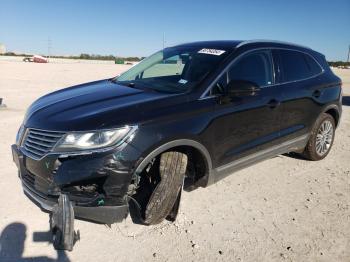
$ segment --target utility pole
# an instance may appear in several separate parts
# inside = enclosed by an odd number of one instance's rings
[[[348,64],[350,61],[350,44],[349,46],[348,53],[347,60]]]
[[[166,43],[165,37],[165,33],[163,31],[163,39],[162,43],[163,49],[164,50]],[[165,63],[164,54],[163,52],[163,63]]]
[[[48,37],[48,55],[47,56],[49,61],[51,48],[52,47],[52,43],[50,37]]]

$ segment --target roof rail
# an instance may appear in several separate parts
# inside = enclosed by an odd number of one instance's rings
[[[311,50],[312,49],[306,46],[301,45],[288,42],[273,40],[256,39],[254,40],[250,40],[244,41],[240,43],[235,47],[238,48],[245,45],[253,43],[269,43],[284,44],[293,46],[298,47],[306,48]]]

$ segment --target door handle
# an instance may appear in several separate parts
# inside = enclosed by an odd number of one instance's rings
[[[318,98],[321,96],[321,91],[319,90],[315,90],[312,94],[313,97]]]
[[[270,100],[267,104],[269,107],[273,109],[277,107],[281,104],[281,102],[275,99],[271,99],[273,100]]]

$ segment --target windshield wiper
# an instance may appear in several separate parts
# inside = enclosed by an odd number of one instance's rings
[[[115,79],[111,79],[110,81],[116,84],[117,84],[133,88],[137,88],[135,86],[135,83],[133,82],[119,82]]]

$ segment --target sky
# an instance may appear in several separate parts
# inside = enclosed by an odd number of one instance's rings
[[[236,40],[269,39],[292,42],[308,46],[326,55],[328,60],[346,60],[348,48],[350,44],[350,0],[293,0],[288,1],[276,0],[202,0],[171,0],[125,1],[97,0],[62,0],[58,1],[48,0],[1,0],[0,5],[0,43],[5,44],[8,51],[47,55],[49,38],[51,42],[51,54],[62,55],[78,55],[82,53],[124,56],[147,56],[162,48],[164,35],[166,40],[165,45],[170,46],[182,43],[205,40]]]

